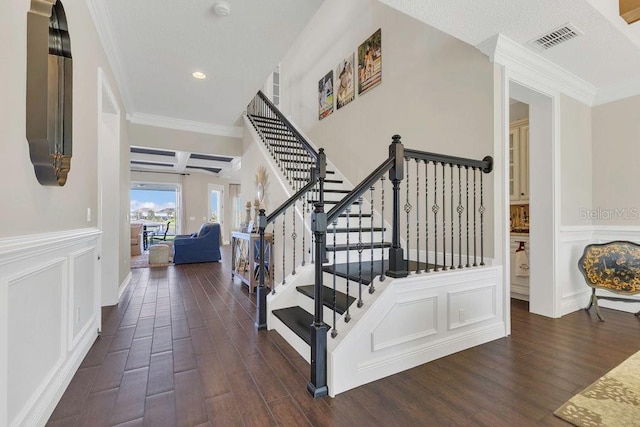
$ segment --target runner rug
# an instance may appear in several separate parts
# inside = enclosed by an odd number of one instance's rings
[[[568,401],[553,413],[558,417],[576,426],[584,427],[601,426],[640,426],[640,351],[616,367]]]

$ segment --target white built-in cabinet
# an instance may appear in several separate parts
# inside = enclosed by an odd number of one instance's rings
[[[527,119],[510,123],[509,144],[509,183],[510,201],[517,203],[528,203],[529,199],[529,162],[528,158],[529,152],[529,123]]]
[[[510,237],[510,277],[511,297],[516,299],[529,300],[529,276],[517,276],[516,274],[515,255],[522,242],[526,253],[529,257],[529,235],[522,233],[512,233]]]

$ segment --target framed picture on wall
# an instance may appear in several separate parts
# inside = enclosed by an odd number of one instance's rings
[[[333,71],[329,71],[319,82],[318,90],[319,100],[319,120],[321,120],[329,115],[333,112],[334,108],[333,83]]]
[[[368,91],[381,83],[382,68],[381,45],[381,29],[379,29],[358,47],[358,94],[360,95]]]
[[[336,102],[337,110],[345,106],[355,98],[354,66],[354,55],[352,52],[349,56],[339,63],[336,69],[336,82],[337,86],[336,93]]]

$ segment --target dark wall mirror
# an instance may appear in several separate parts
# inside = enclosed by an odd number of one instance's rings
[[[70,39],[65,11],[60,0],[31,0],[31,7],[27,17],[27,57],[26,134],[29,145],[31,161],[38,181],[43,185],[52,185],[63,186],[66,182],[70,167],[72,149],[72,60]]]

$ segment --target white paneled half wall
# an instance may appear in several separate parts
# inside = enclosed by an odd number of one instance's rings
[[[0,239],[0,426],[40,426],[45,424],[84,357],[97,337],[101,322],[98,265],[98,245],[100,233],[98,229],[86,229]]]

